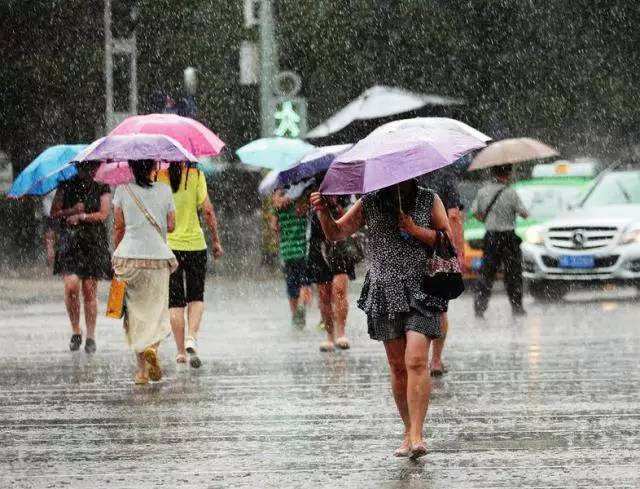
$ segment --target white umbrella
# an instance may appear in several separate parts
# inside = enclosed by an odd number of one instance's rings
[[[426,105],[455,105],[464,104],[462,100],[435,95],[427,95],[408,91],[400,88],[377,85],[364,92],[357,98],[324,122],[306,134],[306,138],[316,138],[325,137],[342,129],[355,120],[366,120],[386,117],[422,108]]]
[[[512,164],[551,157],[560,155],[555,149],[535,139],[529,138],[513,138],[495,142],[480,152],[475,158],[469,167],[469,171],[477,170],[500,165]]]
[[[455,119],[440,117],[418,117],[414,118],[404,119],[390,122],[381,126],[373,131],[371,134],[381,134],[390,131],[413,128],[436,132],[442,131],[468,135],[484,143],[490,142],[492,138],[468,125]]]

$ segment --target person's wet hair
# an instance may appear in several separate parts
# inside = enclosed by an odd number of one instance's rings
[[[136,184],[144,188],[148,188],[153,186],[153,181],[151,175],[151,173],[155,167],[155,161],[148,159],[144,160],[140,160],[130,161],[129,165],[133,173]]]
[[[491,175],[495,178],[508,178],[511,174],[512,170],[512,166],[510,165],[503,165],[499,166],[496,166],[491,168]]]
[[[180,184],[183,170],[182,163],[178,162],[171,162],[168,170],[169,182],[173,193],[176,193],[179,189]]]
[[[76,163],[76,168],[80,177],[87,178],[93,178],[99,167],[101,163],[98,161],[88,161],[84,162]]]

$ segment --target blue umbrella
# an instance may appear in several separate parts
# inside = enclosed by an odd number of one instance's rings
[[[299,160],[306,154],[313,150],[314,146],[300,139],[296,139],[280,137],[258,139],[245,145],[236,152],[242,162],[248,165],[260,167],[275,170],[279,170],[287,168]]]
[[[18,198],[27,195],[41,196],[46,194],[57,188],[60,183],[70,179],[77,175],[77,171],[74,165],[67,165],[88,145],[80,144],[74,145],[59,145],[50,147],[43,152],[20,173],[13,183],[9,193],[9,197]]]
[[[296,164],[290,168],[280,171],[277,178],[276,187],[282,187],[297,183],[323,172],[326,172],[336,157],[348,150],[354,145],[350,144],[344,144],[342,145],[336,145],[317,148],[306,155]]]

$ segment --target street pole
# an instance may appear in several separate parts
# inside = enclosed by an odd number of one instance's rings
[[[260,87],[261,133],[262,137],[267,137],[272,135],[273,131],[273,126],[271,110],[272,103],[274,78],[277,71],[277,48],[275,44],[274,22],[272,4],[272,0],[261,0],[260,9]]]
[[[105,57],[104,61],[105,77],[105,98],[106,102],[105,111],[105,128],[109,128],[113,117],[114,109],[113,84],[113,43],[111,27],[112,21],[111,0],[104,0],[104,17]]]

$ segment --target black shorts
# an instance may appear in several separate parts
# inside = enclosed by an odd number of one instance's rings
[[[173,250],[179,265],[175,272],[171,273],[169,284],[169,308],[184,308],[189,302],[203,301],[204,297],[204,289],[206,276],[207,250],[191,251],[179,251]]]

